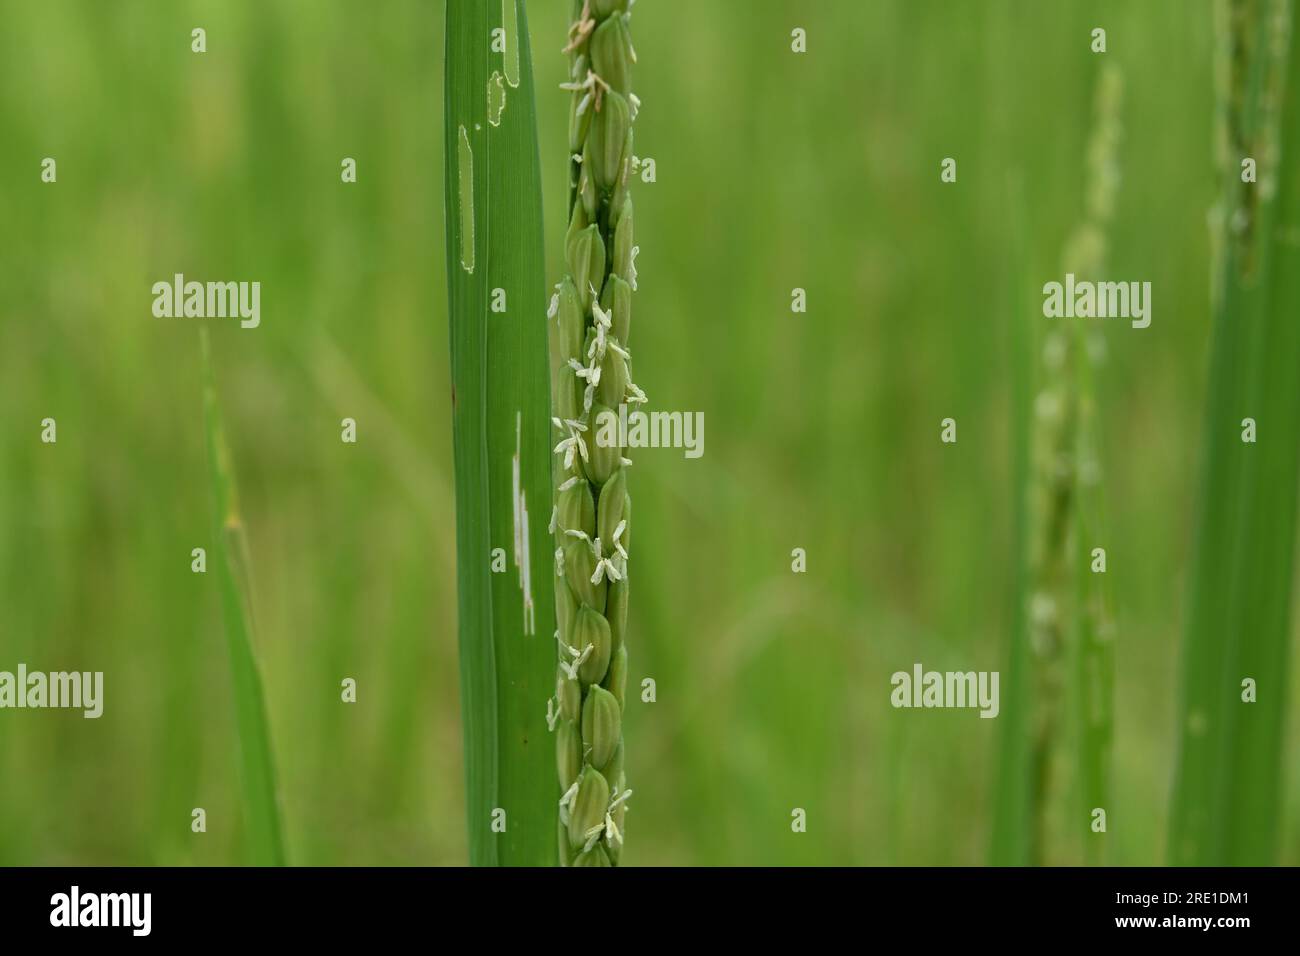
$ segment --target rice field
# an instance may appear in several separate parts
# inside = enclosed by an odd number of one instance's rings
[[[1293,362],[1295,167],[1294,110],[1298,57],[1283,58],[1271,4],[1176,0],[716,2],[639,0],[634,9],[637,159],[636,208],[635,379],[657,410],[703,414],[704,454],[638,447],[628,481],[636,506],[623,733],[629,800],[622,865],[817,865],[1300,862],[1300,782],[1291,579],[1296,479]],[[547,670],[546,687],[479,686],[498,724],[477,729],[532,749],[469,786],[461,661],[464,539],[453,409],[474,396],[453,387],[458,329],[506,343],[543,338],[551,285],[566,273],[571,181],[568,2],[527,3],[528,49],[482,50],[463,102],[447,98],[445,4],[389,0],[380,16],[358,5],[289,0],[213,5],[0,0],[0,269],[0,670],[103,672],[104,712],[0,708],[0,789],[0,864],[454,865],[512,861],[544,823],[553,848],[560,791],[545,709],[555,665],[550,482],[534,468],[555,446],[516,444],[516,393],[481,390],[497,482],[473,536],[482,607],[515,607],[521,624],[500,646]],[[1149,321],[1046,318],[1043,286],[1067,277],[1150,284]],[[174,278],[261,283],[260,322],[154,314],[152,287]],[[518,453],[529,527],[533,634],[527,629],[510,462]],[[1000,672],[997,717],[955,700],[965,672]],[[488,244],[532,231],[540,250],[496,282]],[[492,181],[521,189],[469,243],[466,196],[484,217]],[[242,543],[224,556],[220,501],[226,483],[237,489]],[[552,800],[490,829],[500,792]],[[543,391],[522,364],[486,373],[535,399]],[[523,89],[532,91],[536,181],[509,179],[531,162]],[[1260,158],[1260,191],[1240,181],[1244,150]],[[216,409],[227,455],[211,453]]]

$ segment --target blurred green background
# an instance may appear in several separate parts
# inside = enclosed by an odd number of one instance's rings
[[[866,0],[642,0],[635,6],[637,154],[655,158],[658,182],[638,185],[637,378],[657,408],[705,413],[705,457],[648,449],[638,454],[630,683],[656,678],[658,702],[628,704],[629,864],[977,864],[987,860],[999,724],[968,711],[892,711],[888,675],[917,661],[938,670],[1003,670],[1014,604],[1011,341],[1015,324],[1045,321],[1010,306],[1060,274],[1061,245],[1082,213],[1094,87],[1101,58],[1088,51],[1090,29],[1104,25],[1125,85],[1111,276],[1153,282],[1153,326],[1104,325],[1109,357],[1098,381],[1117,643],[1115,785],[1107,839],[1114,864],[1162,863],[1174,743],[1176,677],[1209,341],[1209,210],[1215,198],[1212,19],[1209,0]],[[0,669],[104,670],[105,716],[91,721],[71,711],[0,711],[0,864],[215,864],[241,861],[234,719],[214,576],[190,573],[190,549],[209,544],[197,320],[153,318],[151,283],[172,277],[262,281],[262,327],[212,321],[219,387],[250,544],[261,657],[291,860],[301,864],[456,864],[466,860],[458,687],[441,144],[443,3],[420,0],[101,3],[88,0],[0,1]],[[530,6],[551,276],[558,276],[564,201],[568,0],[535,0]],[[1300,862],[1298,764],[1288,762],[1282,863]],[[1015,260],[1013,190],[1022,192],[1027,261]],[[956,417],[960,443],[940,445],[939,421]],[[358,444],[339,442],[341,417],[357,418]],[[339,681],[358,679],[358,704],[340,703]],[[341,158],[357,159],[358,183],[339,183]],[[944,156],[958,159],[958,183],[939,183]],[[39,443],[44,417],[58,419],[57,445]],[[208,833],[190,833],[191,808],[207,809]],[[808,313],[791,314],[792,288],[808,290]],[[58,160],[58,184],[39,181],[45,156]],[[808,810],[807,833],[790,832],[791,808]],[[194,26],[207,29],[207,54],[189,51]],[[790,52],[792,28],[807,30],[808,53]],[[794,547],[807,549],[807,574],[790,573]]]

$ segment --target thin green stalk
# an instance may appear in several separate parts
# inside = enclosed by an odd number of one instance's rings
[[[1100,573],[1095,547],[1109,551],[1104,497],[1101,481],[1101,459],[1093,362],[1095,347],[1082,335],[1077,343],[1076,361],[1080,400],[1076,454],[1079,467],[1075,516],[1074,695],[1077,766],[1077,801],[1070,809],[1069,839],[1075,847],[1082,838],[1083,859],[1089,866],[1104,863],[1111,815],[1114,703],[1114,650],[1115,624],[1108,570]],[[1107,831],[1092,829],[1104,820]]]
[[[1178,714],[1179,749],[1170,813],[1169,858],[1176,865],[1267,865],[1275,860],[1281,790],[1281,755],[1289,643],[1300,424],[1300,322],[1300,242],[1300,45],[1289,0],[1234,0],[1223,9],[1226,64],[1221,127],[1225,175],[1209,394]],[[1243,182],[1241,161],[1249,157],[1257,162],[1257,182]],[[1255,421],[1255,441],[1246,441],[1246,418]]]
[[[1029,575],[1029,447],[1031,443],[1030,410],[1032,403],[1032,344],[1035,338],[1024,316],[1031,316],[1037,302],[1026,292],[1033,285],[1029,275],[1025,194],[1020,177],[1009,177],[1008,202],[1013,248],[1010,258],[1014,269],[1009,310],[1016,319],[1011,322],[1010,351],[1013,375],[1012,380],[1011,410],[1014,440],[1012,468],[1014,564],[1015,572],[1012,584],[1012,615],[1003,702],[999,724],[999,767],[995,785],[994,813],[989,861],[996,866],[1027,866],[1031,855],[1031,755],[1028,730],[1031,705],[1027,594]]]
[[[550,547],[537,519],[551,499],[549,397],[540,173],[526,12],[523,0],[447,0],[445,78],[446,238],[457,525],[459,636],[470,861],[476,865],[552,865],[555,789],[544,705],[552,681],[554,612],[549,584]]]
[[[1103,344],[1098,331],[1076,318],[1072,327],[1053,325],[1044,333],[1017,336],[1017,368],[1034,365],[1032,409],[1018,376],[1017,430],[1027,457],[1016,459],[1017,495],[1023,495],[1017,530],[1019,595],[1012,647],[992,859],[1003,866],[1101,860],[1104,836],[1092,831],[1093,811],[1108,809],[1112,734],[1113,634],[1105,572],[1094,569],[1094,548],[1106,548],[1093,367]],[[1104,280],[1108,230],[1115,203],[1121,84],[1118,68],[1108,65],[1098,75],[1093,133],[1089,145],[1084,216],[1067,241],[1062,257],[1063,269],[1087,281]],[[1026,360],[1020,351],[1032,343],[1034,359]]]
[[[559,860],[563,865],[606,866],[619,864],[627,797],[622,724],[627,669],[626,627],[631,506],[627,488],[628,465],[616,425],[620,405],[645,402],[645,395],[631,382],[628,337],[636,276],[632,202],[628,192],[633,163],[632,126],[640,102],[631,91],[632,48],[627,0],[583,0],[575,5],[569,37],[571,103],[568,149],[571,174],[565,260],[568,268],[551,302],[555,422],[564,435],[556,448],[556,503],[550,528],[556,536],[555,587],[560,662],[555,667],[556,697],[548,716],[554,732],[561,798],[558,815]]]
[[[1096,865],[1104,860],[1107,841],[1103,831],[1093,829],[1102,823],[1101,810],[1109,829],[1113,733],[1114,661],[1114,624],[1106,554],[1110,551],[1106,518],[1095,371],[1106,345],[1099,329],[1077,321],[1074,331],[1075,420],[1074,473],[1075,483],[1073,585],[1073,734],[1076,757],[1076,800],[1065,808],[1068,818],[1065,837],[1070,856],[1076,856],[1081,842],[1083,861]],[[1066,252],[1067,266],[1080,275],[1101,280],[1109,257],[1107,236],[1116,200],[1123,86],[1120,68],[1108,60],[1097,78],[1093,136],[1089,150],[1089,188],[1084,221]]]
[[[1087,347],[1082,347],[1078,356],[1081,402],[1077,453],[1081,470],[1075,519],[1075,624],[1074,699],[1077,741],[1078,802],[1071,808],[1072,834],[1082,836],[1084,861],[1090,865],[1102,864],[1107,856],[1107,833],[1114,807],[1111,802],[1114,706],[1114,643],[1115,627],[1108,573],[1097,573],[1094,547],[1107,544],[1104,498],[1101,487],[1093,376]],[[1092,829],[1104,820],[1107,832]]]
[[[285,856],[272,748],[261,680],[253,644],[254,626],[250,564],[245,531],[239,511],[232,467],[218,408],[207,329],[200,330],[203,373],[204,420],[213,503],[211,538],[231,666],[238,739],[243,807],[248,857],[254,865],[285,865]]]

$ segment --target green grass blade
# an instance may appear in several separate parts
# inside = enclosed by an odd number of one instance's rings
[[[1010,260],[1014,264],[1009,309],[1012,316],[1010,346],[1013,375],[1011,401],[1013,448],[1014,566],[1010,644],[1004,682],[1004,701],[1000,718],[999,765],[995,788],[990,863],[999,866],[1021,866],[1030,863],[1031,775],[1028,717],[1031,701],[1029,685],[1031,663],[1029,657],[1026,595],[1029,577],[1029,545],[1028,492],[1031,433],[1029,410],[1032,403],[1033,299],[1025,291],[1033,287],[1028,259],[1025,196],[1020,177],[1009,178],[1009,216],[1012,226],[1013,248]]]
[[[1110,816],[1114,710],[1114,619],[1108,573],[1093,572],[1093,549],[1108,544],[1104,496],[1100,476],[1101,460],[1095,376],[1087,338],[1080,336],[1076,357],[1080,401],[1076,452],[1080,470],[1075,513],[1075,600],[1074,696],[1078,762],[1077,804],[1070,808],[1073,833],[1082,836],[1083,860],[1091,866],[1103,863],[1108,838],[1091,830],[1093,810],[1100,808]]]
[[[1094,548],[1112,551],[1106,519],[1096,367],[1106,350],[1102,330],[1077,321],[1074,328],[1073,357],[1075,382],[1074,515],[1072,692],[1076,782],[1071,787],[1073,800],[1067,801],[1065,837],[1069,856],[1092,865],[1103,863],[1108,839],[1104,832],[1093,832],[1094,810],[1110,813],[1114,710],[1114,652],[1115,630],[1108,570],[1094,570]],[[1109,259],[1109,232],[1117,198],[1124,90],[1123,76],[1117,63],[1107,62],[1098,72],[1094,94],[1094,120],[1089,151],[1089,185],[1083,226],[1073,235],[1067,254],[1067,269],[1104,279]]]
[[[1178,715],[1179,751],[1170,813],[1169,860],[1178,865],[1265,865],[1274,862],[1278,839],[1282,739],[1290,621],[1300,423],[1300,323],[1300,248],[1295,237],[1300,220],[1300,60],[1296,32],[1275,15],[1291,4],[1234,4],[1229,37],[1230,77],[1226,108],[1228,139],[1222,270],[1215,307],[1211,373],[1196,536],[1182,664],[1182,687]],[[1239,163],[1247,155],[1259,160],[1258,184],[1242,184]],[[1242,442],[1242,418],[1257,420],[1257,443]],[[1257,683],[1257,702],[1243,702],[1242,681],[1249,677]]]
[[[554,863],[556,786],[553,750],[544,715],[554,676],[553,563],[546,530],[551,506],[549,382],[540,172],[531,59],[524,1],[485,2],[451,0],[447,3],[445,110],[447,258],[457,525],[459,633],[470,858],[475,865],[548,865]],[[517,22],[518,37],[506,37],[504,53],[492,50],[492,29]],[[504,550],[506,569],[492,572],[493,549]],[[492,829],[494,810],[505,810],[505,832]],[[505,312],[491,310],[504,294]]]
[[[230,659],[237,725],[243,810],[249,861],[256,865],[285,865],[285,860],[273,758],[261,680],[254,650],[250,568],[245,533],[239,511],[229,452],[224,439],[215,386],[207,330],[201,329],[204,417],[211,489],[213,498],[211,540]]]
[[[1096,398],[1093,382],[1094,354],[1101,354],[1099,333],[1080,322],[1044,324],[1036,301],[1015,304],[1027,321],[1015,323],[1013,336],[1016,527],[1016,603],[1007,680],[991,861],[999,865],[1099,862],[1104,839],[1090,830],[1092,808],[1107,808],[1111,757],[1113,678],[1112,626],[1104,573],[1092,573],[1092,548],[1105,545]],[[1089,139],[1084,215],[1065,243],[1062,269],[1090,280],[1104,280],[1109,225],[1115,202],[1122,82],[1117,66],[1097,71],[1093,127]],[[1021,273],[1029,268],[1019,199],[1011,208],[1016,238],[1013,260]],[[1021,276],[1022,297],[1036,284]]]

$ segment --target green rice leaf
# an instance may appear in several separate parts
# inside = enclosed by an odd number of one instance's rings
[[[285,858],[274,762],[260,674],[253,644],[254,624],[251,599],[251,574],[246,537],[239,509],[229,452],[224,438],[213,373],[207,329],[202,329],[201,336],[203,375],[204,420],[213,503],[211,538],[230,659],[238,737],[242,799],[248,858],[255,865],[285,865]]]
[[[531,59],[524,0],[448,0],[446,21],[445,110],[447,255],[457,527],[459,632],[470,858],[475,865],[540,865],[554,863],[556,787],[554,744],[547,733],[546,702],[553,690],[555,649],[552,559],[547,530],[552,503],[548,356],[541,192]],[[505,28],[504,51],[493,49],[493,29]],[[494,550],[506,557],[502,573],[492,572]]]
[[[1275,859],[1280,811],[1283,730],[1291,604],[1300,424],[1300,322],[1300,246],[1294,237],[1300,217],[1300,58],[1294,26],[1288,31],[1276,2],[1237,7],[1229,24],[1229,78],[1224,119],[1228,140],[1221,271],[1215,308],[1209,400],[1205,422],[1200,497],[1183,654],[1178,722],[1179,750],[1170,816],[1169,859],[1176,865],[1268,865]],[[1259,159],[1259,183],[1241,183],[1239,161],[1246,155]],[[1246,417],[1256,420],[1256,442],[1241,439]],[[1255,681],[1257,700],[1244,701],[1243,681]]]

